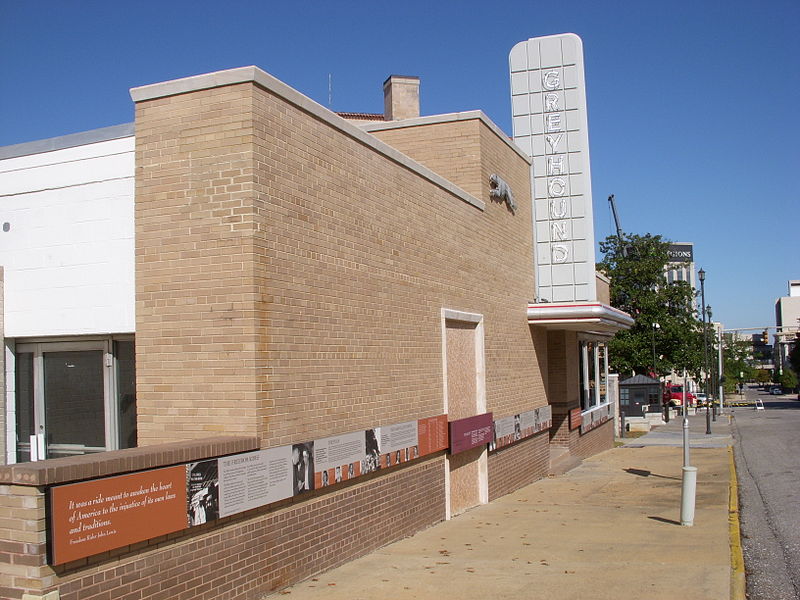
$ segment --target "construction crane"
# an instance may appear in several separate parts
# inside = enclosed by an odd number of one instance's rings
[[[613,193],[608,197],[608,201],[610,205],[616,228],[616,232],[618,239],[619,244],[622,249],[622,253],[623,257],[628,257],[628,250],[627,246],[623,246],[623,233],[616,208],[615,201],[615,197]]]

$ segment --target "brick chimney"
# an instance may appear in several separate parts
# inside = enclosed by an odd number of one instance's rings
[[[387,121],[419,117],[420,113],[419,93],[420,77],[412,76],[390,75],[383,84],[384,94],[384,116]]]

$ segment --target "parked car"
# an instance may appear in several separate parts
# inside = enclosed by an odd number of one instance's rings
[[[698,406],[704,406],[706,405],[708,401],[708,397],[705,393],[699,392],[695,394],[697,407]]]
[[[770,389],[769,393],[772,395],[782,395],[783,391],[781,386],[774,386]]]

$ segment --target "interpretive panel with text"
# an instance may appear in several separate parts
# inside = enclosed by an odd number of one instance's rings
[[[52,564],[60,564],[261,507],[282,500],[447,449],[449,440],[447,414],[274,448],[203,460],[167,468],[50,487]]]
[[[495,450],[512,444],[542,431],[550,428],[552,424],[552,411],[550,405],[495,420],[494,425],[493,439],[490,445],[490,450]]]
[[[493,426],[492,413],[486,413],[450,422],[449,426],[450,442],[450,450],[451,454],[456,454],[478,446],[488,444],[492,441],[493,433]]]
[[[292,447],[285,446],[226,457],[218,459],[220,475],[220,517],[225,517],[252,509],[293,496],[293,486]]]
[[[50,491],[50,509],[52,544],[52,564],[60,564],[184,529],[187,525],[186,500],[186,473],[185,466],[172,467],[54,487]]]
[[[447,449],[449,445],[447,414],[426,418],[418,420],[419,455],[424,456],[439,451]]]

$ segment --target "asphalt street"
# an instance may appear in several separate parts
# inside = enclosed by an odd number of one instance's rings
[[[771,396],[753,387],[744,391],[748,400],[763,399],[764,411],[749,407],[734,407],[733,412],[733,427],[735,458],[739,483],[739,495],[742,541],[747,580],[747,592],[749,600],[800,600],[800,434],[800,402],[795,395]]]

